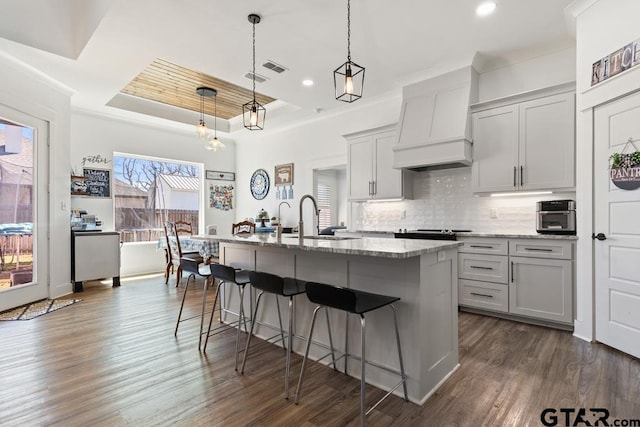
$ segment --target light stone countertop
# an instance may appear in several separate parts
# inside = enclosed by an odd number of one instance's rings
[[[274,233],[259,233],[244,236],[238,235],[201,235],[191,236],[195,239],[212,240],[220,242],[244,244],[277,248],[282,248],[338,254],[355,255],[403,259],[448,249],[457,248],[463,242],[451,241],[417,240],[378,238],[342,238],[334,236],[313,236],[320,239],[305,238],[302,245],[299,244],[298,236],[284,234],[279,240]]]
[[[513,238],[536,239],[559,240],[576,240],[579,238],[574,235],[558,235],[550,234],[528,233],[486,233],[470,232],[468,233],[457,233],[457,237],[482,237],[505,238]]]
[[[576,240],[579,238],[574,235],[565,235],[543,234],[534,232],[510,233],[484,232],[459,232],[455,234],[460,237],[470,237],[515,238],[545,239],[558,240]],[[394,234],[394,231],[363,230],[337,230],[340,234],[357,233],[368,234],[366,233],[377,234]]]

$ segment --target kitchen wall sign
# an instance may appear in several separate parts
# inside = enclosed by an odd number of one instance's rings
[[[86,192],[89,197],[111,198],[111,171],[107,169],[103,169],[83,168],[83,174],[86,179]]]
[[[235,173],[231,172],[216,171],[210,170],[206,170],[205,173],[205,178],[208,180],[216,180],[235,181]]]
[[[591,87],[640,64],[640,38],[624,46],[592,64],[591,81]]]
[[[252,175],[250,181],[250,190],[253,197],[258,200],[261,200],[265,198],[269,191],[270,184],[270,180],[267,171],[263,169],[257,169]]]
[[[632,137],[627,142],[620,153],[614,153],[609,157],[610,165],[610,178],[614,185],[623,190],[634,190],[640,187],[640,152],[637,148]],[[636,151],[626,153],[632,149]]]
[[[274,177],[274,183],[276,186],[289,185],[293,185],[294,171],[294,163],[289,163],[291,164],[287,164],[279,165],[275,166]]]

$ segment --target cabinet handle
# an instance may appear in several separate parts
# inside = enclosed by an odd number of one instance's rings
[[[372,181],[368,181],[369,189],[368,194],[369,192],[370,197],[373,193],[372,192]]]
[[[493,249],[493,246],[487,245],[468,245],[472,248],[480,248],[489,249]]]
[[[525,247],[524,249],[528,251],[548,252],[553,252],[553,249],[541,248],[531,248]]]
[[[516,187],[517,185],[517,170],[516,166],[514,166],[513,171],[513,186]]]
[[[472,292],[471,291],[470,295],[477,296],[485,297],[489,298],[493,298],[493,295],[483,294]]]
[[[511,261],[511,283],[515,282],[514,281],[514,263],[515,262]]]
[[[377,194],[377,181],[373,180],[375,181],[372,181],[373,191],[373,195]]]
[[[489,270],[493,270],[493,268],[491,267],[482,266],[478,266],[470,265],[469,267],[473,269],[478,269]]]
[[[524,185],[523,172],[523,167],[521,164],[520,169],[520,185],[522,186]]]

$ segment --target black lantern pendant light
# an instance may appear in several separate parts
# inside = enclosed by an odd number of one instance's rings
[[[351,61],[350,46],[350,0],[347,0],[347,61],[334,71],[334,86],[336,99],[342,101],[350,103],[362,98],[364,80],[365,68]]]
[[[266,109],[256,101],[255,82],[255,25],[260,22],[261,19],[259,15],[255,14],[251,14],[247,16],[250,23],[251,21],[253,28],[253,38],[252,36],[253,46],[252,78],[253,84],[253,99],[243,105],[243,119],[244,127],[250,130],[263,130],[266,113]]]
[[[213,137],[208,140],[205,145],[205,149],[212,151],[225,150],[225,144],[220,141],[217,137],[217,92],[214,88],[210,90],[213,91],[214,103],[214,133]]]

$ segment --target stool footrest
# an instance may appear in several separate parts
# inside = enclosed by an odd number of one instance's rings
[[[365,412],[365,416],[370,414],[369,413],[371,412],[383,401],[388,397],[405,382],[406,382],[406,376],[402,376],[402,380],[400,381],[379,400]]]

